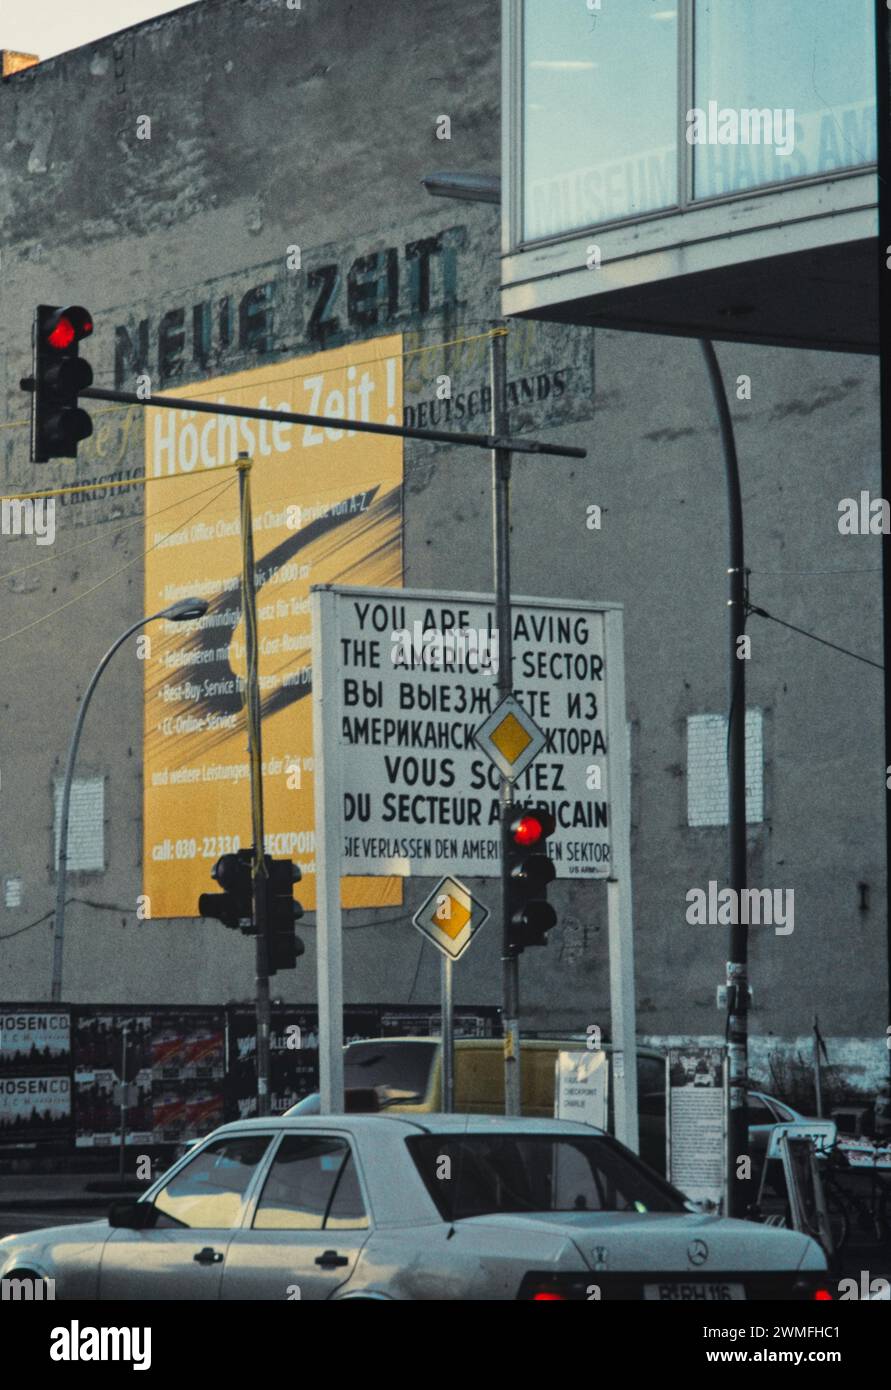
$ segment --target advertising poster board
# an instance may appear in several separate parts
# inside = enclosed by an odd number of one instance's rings
[[[275,857],[297,859],[303,875],[299,897],[306,909],[315,907],[310,585],[338,581],[392,587],[402,583],[402,504],[403,440],[345,429],[335,417],[400,424],[402,417],[402,335],[391,335],[182,387],[183,411],[146,408],[146,474],[159,481],[146,487],[145,612],[154,613],[184,597],[197,596],[210,604],[205,617],[188,623],[154,623],[144,636],[144,910],[151,919],[198,916],[198,897],[213,888],[209,873],[219,855],[250,846],[249,780],[244,717],[245,640],[241,598],[242,549],[237,474],[231,467],[241,450],[250,454],[263,730],[266,851]],[[188,409],[189,398],[332,417],[325,428],[200,414]],[[390,879],[359,880],[344,885],[344,906],[381,906],[401,903],[401,884]]]

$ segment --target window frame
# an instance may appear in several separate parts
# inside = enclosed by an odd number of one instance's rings
[[[334,1131],[327,1129],[304,1129],[301,1125],[299,1129],[282,1130],[277,1134],[275,1143],[267,1150],[265,1170],[246,1195],[246,1200],[242,1215],[241,1228],[262,1235],[322,1236],[329,1232],[335,1235],[337,1231],[371,1233],[375,1223],[368,1187],[359,1157],[359,1146],[354,1135],[345,1131]],[[314,1231],[289,1228],[254,1227],[254,1222],[266,1180],[270,1174],[279,1149],[286,1139],[291,1137],[298,1137],[310,1139],[324,1139],[345,1143],[353,1162],[367,1221],[366,1226],[330,1228],[325,1224]],[[343,1169],[342,1164],[331,1199],[336,1195]],[[325,1219],[326,1223],[329,1212],[326,1208]]]
[[[678,780],[682,801],[680,827],[685,832],[702,832],[725,831],[730,822],[729,777],[727,758],[728,714],[720,710],[699,708],[683,716],[684,776]],[[690,817],[691,772],[690,743],[691,720],[712,719],[724,721],[721,745],[723,749],[721,765],[727,778],[727,816],[721,821],[691,822]],[[769,802],[769,773],[772,769],[769,756],[768,738],[769,732],[768,716],[773,710],[765,703],[746,704],[744,716],[744,739],[747,747],[745,800],[746,806],[746,834],[754,834],[771,821]],[[752,718],[752,737],[760,736],[760,765],[757,769],[758,784],[755,794],[760,794],[760,820],[749,819],[749,775],[755,771],[757,763],[748,757],[750,715]]]
[[[107,873],[110,860],[108,833],[110,823],[108,805],[108,772],[81,768],[73,775],[71,783],[67,839],[70,843],[72,833],[77,823],[75,812],[75,790],[79,784],[92,783],[98,784],[101,789],[101,817],[99,822],[101,837],[101,866],[83,867],[74,864],[69,854],[66,863],[66,873],[69,878],[76,876],[86,878],[97,877]],[[50,858],[53,879],[57,879],[61,842],[61,810],[64,793],[65,773],[54,776],[51,782]]]

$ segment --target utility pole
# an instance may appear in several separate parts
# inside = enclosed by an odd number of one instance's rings
[[[251,459],[241,452],[237,462],[239,486],[242,551],[242,607],[245,629],[246,661],[245,699],[250,775],[253,846],[252,877],[254,922],[256,949],[256,1045],[257,1113],[261,1118],[270,1114],[270,1008],[267,929],[267,890],[268,882],[265,858],[264,810],[263,806],[261,702],[259,684],[255,574],[250,486]]]
[[[500,778],[501,841],[502,963],[502,1018],[504,1045],[504,1114],[518,1116],[521,1112],[521,1065],[519,1019],[519,960],[510,942],[510,918],[511,914],[507,812],[513,798],[511,780],[502,774]],[[493,554],[499,657],[497,684],[499,702],[512,693],[512,627],[510,573],[510,499],[511,453],[509,448],[496,445],[492,451]],[[492,434],[499,440],[507,440],[509,428],[506,394],[507,331],[495,332],[490,340],[491,418]]]
[[[732,421],[714,346],[708,338],[699,340],[707,366],[718,417],[726,471],[729,540],[728,593],[729,624],[728,673],[729,704],[727,757],[728,777],[728,839],[730,882],[737,903],[742,904],[747,882],[745,731],[746,691],[744,645],[747,605],[743,521],[740,480]],[[748,926],[740,920],[731,925],[726,971],[727,1011],[727,1138],[725,1168],[725,1215],[742,1218],[755,1194],[750,1193],[751,1181],[738,1177],[739,1159],[748,1154]]]

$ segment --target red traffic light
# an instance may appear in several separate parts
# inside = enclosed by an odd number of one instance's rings
[[[509,825],[509,833],[514,844],[521,847],[534,846],[552,834],[555,828],[555,820],[552,814],[541,807],[531,812],[518,812]]]
[[[93,334],[93,324],[90,314],[82,306],[72,306],[60,311],[48,327],[46,342],[53,348],[60,351],[69,348],[73,343]]]
[[[512,832],[515,843],[525,846],[535,844],[542,838],[543,832],[542,824],[536,816],[526,815],[521,818],[513,828]]]

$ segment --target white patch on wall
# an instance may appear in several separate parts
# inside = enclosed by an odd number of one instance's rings
[[[22,906],[23,896],[23,883],[21,878],[15,877],[6,877],[4,880],[4,904],[7,909],[16,908]]]
[[[70,800],[67,851],[67,871],[105,871],[104,819],[104,801],[105,779],[101,777],[75,778],[72,783]],[[60,843],[60,826],[63,779],[56,779],[54,788],[55,800],[54,827],[54,858],[57,866]]]
[[[694,827],[727,825],[729,816],[727,762],[727,717],[721,714],[690,715],[687,720],[687,823]],[[763,712],[759,707],[746,710],[745,732],[746,752],[746,821],[750,824],[764,821],[763,748]]]

